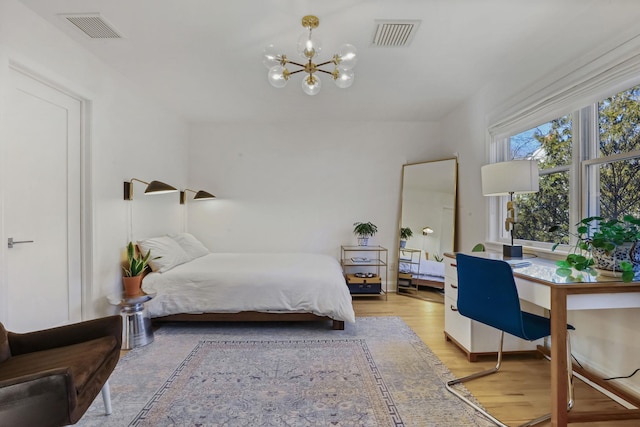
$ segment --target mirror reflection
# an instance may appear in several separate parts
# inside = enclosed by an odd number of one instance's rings
[[[424,299],[442,302],[444,285],[444,252],[454,252],[456,195],[457,159],[453,158],[403,165],[400,222],[399,226],[400,234],[398,257],[398,293]]]

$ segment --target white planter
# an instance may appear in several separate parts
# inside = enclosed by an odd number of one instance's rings
[[[368,246],[368,242],[369,238],[367,237],[358,237],[358,245],[361,246]]]
[[[627,242],[620,246],[616,247],[614,251],[608,253],[602,249],[597,248],[593,248],[592,255],[595,263],[594,267],[601,270],[616,271],[620,271],[620,261],[626,261],[631,262],[635,267],[640,266],[640,245],[636,242]]]

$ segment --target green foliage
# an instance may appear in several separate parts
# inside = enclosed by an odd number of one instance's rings
[[[556,237],[546,231],[554,224],[560,224],[568,232],[569,216],[569,173],[565,171],[552,174],[539,176],[540,192],[520,195],[515,198],[519,212],[518,221],[515,230],[515,237],[519,239],[546,242],[553,242]],[[571,164],[572,142],[572,122],[569,115],[552,121],[548,130],[538,128],[532,133],[537,148],[535,153],[530,153],[514,151],[513,156],[519,158],[537,158],[540,169],[553,168]],[[512,149],[517,150],[517,145]]]
[[[515,237],[519,239],[546,242],[555,242],[558,236],[548,231],[553,224],[558,224],[563,233],[561,243],[569,244],[569,207],[570,175],[568,171],[560,171],[540,176],[540,189],[538,193],[516,196],[519,213],[519,219],[515,231]],[[598,145],[600,157],[640,150],[640,85],[603,100],[598,105]],[[636,158],[609,162],[592,168],[599,178],[599,212],[602,217],[621,220],[626,213],[640,218],[640,161]],[[512,158],[537,158],[541,170],[545,169],[565,167],[573,162],[571,157],[573,140],[572,123],[569,115],[549,122],[549,126],[542,126],[533,131],[533,135],[524,134],[511,138]],[[531,136],[536,143],[531,144]]]
[[[594,261],[592,257],[592,251],[596,248],[609,253],[625,243],[640,241],[640,219],[631,215],[624,215],[622,220],[614,219],[608,219],[598,216],[583,218],[576,226],[576,233],[564,232],[559,226],[553,226],[549,229],[549,233],[567,234],[576,237],[576,243],[565,259],[557,262],[558,268],[557,273],[562,276],[569,277],[574,269],[594,276],[598,274],[594,267]],[[623,281],[631,281],[634,276],[633,264],[625,261],[620,263]],[[561,242],[553,244],[552,250],[556,249]]]
[[[127,256],[128,268],[123,265],[124,277],[132,277],[137,276],[143,273],[149,262],[151,254],[150,249],[145,256],[141,253],[137,253],[134,246],[132,242],[129,242],[127,249]],[[158,259],[161,257],[156,257],[152,259]]]
[[[414,235],[413,234],[412,230],[408,227],[401,227],[400,230],[400,238],[404,240],[406,240],[412,237]]]
[[[355,235],[361,238],[365,238],[370,237],[376,234],[378,230],[376,225],[370,222],[362,223],[364,222],[357,222],[353,224],[355,229],[353,231]]]
[[[485,247],[483,243],[478,243],[472,248],[472,252],[483,252],[485,251]]]

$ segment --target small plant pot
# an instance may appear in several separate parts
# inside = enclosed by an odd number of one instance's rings
[[[400,240],[400,248],[405,248],[406,246],[407,241],[405,240]]]
[[[138,296],[142,294],[141,285],[142,279],[142,275],[131,277],[123,277],[124,296],[129,297],[133,297]]]
[[[592,253],[594,261],[594,267],[600,270],[613,271],[621,271],[620,262],[625,261],[631,262],[635,267],[640,265],[640,246],[635,242],[627,242],[620,246],[618,246],[612,251],[608,253],[604,250],[599,248],[593,248]]]
[[[358,240],[358,245],[361,246],[368,246],[369,237],[359,237]]]

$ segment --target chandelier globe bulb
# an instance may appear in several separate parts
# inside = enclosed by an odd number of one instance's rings
[[[288,71],[283,66],[279,65],[275,65],[269,69],[268,76],[269,83],[276,88],[281,88],[285,87],[288,81]]]
[[[274,44],[269,44],[264,48],[263,53],[263,63],[267,69],[271,69],[274,66],[281,65],[282,56],[277,50]]]
[[[320,40],[316,38],[312,38],[312,32],[313,31],[309,30],[302,33],[298,40],[297,47],[298,54],[303,57],[309,59],[313,58],[319,55],[322,50],[322,44]]]
[[[311,96],[315,95],[320,92],[321,86],[321,80],[313,74],[309,74],[309,75],[302,79],[302,89],[306,94]]]
[[[357,60],[357,51],[356,47],[350,44],[343,44],[338,50],[337,55],[339,59],[339,63],[335,65],[338,65],[345,70],[349,70],[356,66]]]
[[[343,69],[342,67],[338,67],[338,73],[334,81],[337,87],[344,89],[349,87],[353,84],[354,78],[354,72],[351,70]]]

